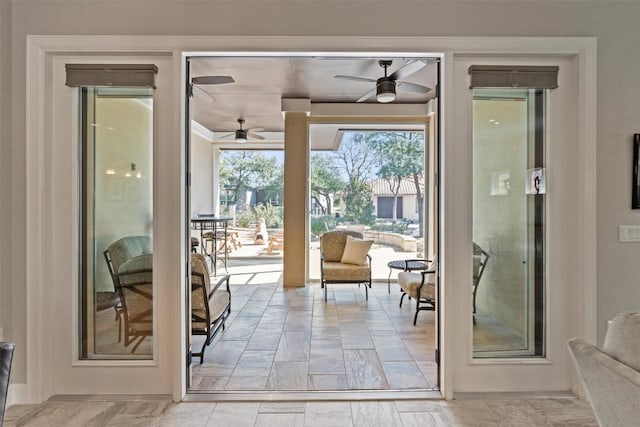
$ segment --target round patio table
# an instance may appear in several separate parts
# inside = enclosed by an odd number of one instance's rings
[[[390,295],[390,278],[391,274],[394,269],[406,271],[423,271],[428,269],[429,264],[432,260],[408,260],[410,261],[402,260],[395,260],[388,262],[389,271],[388,282],[388,292]]]

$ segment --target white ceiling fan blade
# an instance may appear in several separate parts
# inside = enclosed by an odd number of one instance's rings
[[[353,76],[335,75],[334,78],[341,79],[351,80],[355,81],[370,82],[376,82],[376,80],[368,78],[364,78]]]
[[[363,102],[370,98],[371,97],[376,94],[376,88],[374,88],[367,92],[356,101],[358,103]]]
[[[260,127],[253,127],[255,128],[246,129],[248,133],[249,132],[263,132],[267,129]]]
[[[432,89],[428,87],[408,82],[401,81],[397,81],[396,83],[398,88],[400,88],[406,91],[416,93],[427,93],[431,91]]]
[[[403,66],[398,69],[388,77],[393,80],[398,80],[407,77],[423,68],[427,63],[419,59],[414,61],[410,62]]]
[[[263,140],[266,138],[262,136],[254,133],[253,133],[250,132],[246,134],[252,138],[259,140]]]
[[[192,84],[220,84],[233,83],[236,81],[230,76],[202,76],[200,77],[196,77],[192,78]]]
[[[233,136],[235,137],[235,132],[231,132],[233,133],[226,134],[219,137],[221,139],[225,139],[230,137]]]
[[[199,99],[203,101],[208,103],[212,103],[216,102],[216,98],[201,88],[195,85],[192,86],[193,90],[193,95]]]

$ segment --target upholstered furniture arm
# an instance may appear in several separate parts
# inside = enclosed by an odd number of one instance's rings
[[[152,283],[153,268],[139,268],[137,269],[127,270],[116,274],[117,279],[121,285],[133,285],[147,283]]]
[[[225,283],[226,291],[230,293],[229,280],[230,276],[229,275],[225,275],[215,284],[211,291],[209,295],[209,298],[211,298],[216,290],[220,288]]]
[[[637,426],[640,419],[640,372],[618,361],[582,339],[574,338],[568,342],[569,349],[574,360],[579,375],[585,387],[599,424],[604,427],[628,427]]]

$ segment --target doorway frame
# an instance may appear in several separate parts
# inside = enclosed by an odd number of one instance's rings
[[[51,135],[50,77],[48,68],[52,57],[58,55],[108,55],[114,51],[126,55],[164,55],[173,58],[173,98],[162,101],[172,102],[173,118],[171,137],[184,144],[183,56],[201,53],[222,52],[226,54],[305,51],[319,54],[338,49],[345,52],[367,52],[372,55],[388,52],[398,55],[410,52],[443,52],[441,100],[440,206],[441,278],[444,284],[450,276],[455,287],[455,255],[458,243],[450,237],[455,231],[455,223],[447,220],[447,215],[455,211],[461,201],[456,194],[455,158],[461,142],[456,140],[456,105],[449,97],[460,82],[453,77],[454,59],[468,54],[557,55],[576,57],[578,65],[578,136],[582,149],[576,156],[581,186],[577,190],[580,237],[579,271],[575,271],[577,335],[593,343],[596,337],[596,198],[596,41],[594,37],[273,37],[168,36],[27,36],[25,139],[27,180],[26,185],[26,222],[32,226],[27,229],[25,247],[31,248],[28,256],[46,258],[49,234],[42,232],[56,226],[55,220],[47,214],[55,204],[56,196],[40,192],[59,165],[45,156],[46,149],[54,142]],[[44,362],[54,344],[43,332],[47,330],[47,316],[31,316],[26,328],[27,379],[25,384],[12,385],[20,396],[15,400],[37,404],[60,390],[50,383],[52,377],[51,368]],[[167,315],[174,319],[173,334],[168,339],[173,352],[159,355],[161,366],[174,379],[169,386],[157,393],[169,393],[178,401],[185,397],[184,348],[184,264],[162,258],[161,263],[169,262],[165,280],[183,282],[171,292],[175,302]],[[158,177],[159,183],[166,183],[167,196],[175,201],[176,209],[168,212],[165,225],[175,229],[157,237],[174,250],[184,243],[184,165],[181,153],[166,175]],[[455,334],[455,312],[448,301],[449,293],[444,286],[442,297],[441,391],[446,399],[453,399],[455,362],[453,343],[445,337]],[[46,269],[26,270],[26,306],[31,313],[49,312],[53,309],[40,293],[51,280]],[[130,387],[100,384],[95,393],[131,393]],[[76,367],[79,376],[92,378],[93,368]],[[139,381],[145,381],[144,368],[139,368]],[[574,375],[573,390],[579,390],[578,380]],[[61,282],[67,282],[67,277],[56,277]],[[77,286],[70,280],[65,286]],[[103,365],[95,369],[109,369]],[[176,151],[184,152],[182,145]]]
[[[422,125],[425,136],[424,156],[425,160],[424,167],[425,190],[423,196],[423,219],[424,235],[422,239],[426,256],[431,244],[428,229],[428,209],[432,209],[429,203],[429,194],[427,190],[427,184],[436,185],[429,181],[427,174],[432,172],[429,167],[432,163],[429,155],[430,149],[438,146],[439,142],[434,131],[437,126],[438,119],[432,108],[428,107],[438,100],[436,99],[425,104],[425,112],[423,116],[410,116],[406,115],[386,116],[379,113],[356,116],[352,114],[337,115],[311,114],[307,120],[307,126],[324,124],[331,125],[391,125]],[[310,248],[310,233],[305,233],[306,261],[306,283],[320,283],[320,278],[310,278],[309,252]],[[310,210],[306,209],[306,223],[309,228],[311,219]],[[307,187],[306,200],[310,204],[310,191]],[[373,282],[384,283],[387,279],[372,279]],[[438,236],[436,231],[435,236],[435,250],[438,244]],[[307,163],[309,163],[311,148],[307,153]],[[309,165],[307,179],[310,180],[311,169]],[[431,59],[440,60],[439,56]]]

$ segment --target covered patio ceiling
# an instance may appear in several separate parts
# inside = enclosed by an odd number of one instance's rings
[[[282,111],[282,98],[309,99],[313,116],[352,117],[366,116],[389,117],[418,117],[427,115],[426,103],[434,98],[437,78],[437,59],[409,57],[362,58],[342,57],[195,57],[191,60],[191,78],[207,76],[230,76],[234,81],[222,84],[195,84],[191,105],[192,115],[196,130],[221,148],[234,149],[281,149],[284,138],[284,121]],[[310,142],[312,150],[329,150],[338,148],[345,130],[420,130],[420,125],[399,123],[379,124],[364,121],[360,123],[339,124],[331,123],[315,124],[310,127]],[[387,70],[389,76],[402,67],[414,70],[398,79],[395,101],[385,104],[377,102],[375,94],[376,80],[384,75],[384,70],[379,63],[380,59],[392,61]],[[264,138],[259,140],[249,136],[247,143],[235,142],[234,131],[239,128],[238,117],[245,120],[243,128]],[[432,89],[426,92],[415,91],[415,85],[425,86]],[[356,102],[369,92],[371,96],[360,102]],[[353,78],[335,78],[339,75]],[[420,60],[424,66],[415,63]]]

